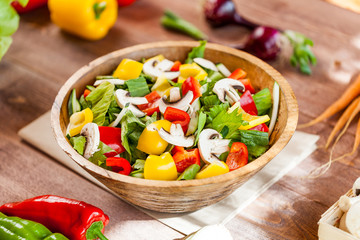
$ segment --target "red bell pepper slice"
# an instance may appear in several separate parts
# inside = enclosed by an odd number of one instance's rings
[[[156,92],[158,91],[153,91],[145,96],[145,97],[148,101],[148,103],[139,105],[136,106],[147,115],[150,116],[154,114],[155,112],[159,113],[159,107],[158,100],[162,97]]]
[[[201,96],[202,96],[201,90],[201,86],[199,82],[199,81],[192,77],[189,77],[183,82],[182,87],[182,95],[184,96],[188,91],[192,91],[193,93],[193,98],[191,102],[192,104],[194,100]]]
[[[124,7],[130,5],[136,1],[137,0],[117,0],[119,8],[120,7]]]
[[[11,4],[18,13],[25,13],[34,10],[43,6],[47,5],[48,0],[29,0],[28,4],[24,7],[22,7],[20,3],[16,1]]]
[[[243,69],[239,68],[235,70],[234,70],[228,78],[236,79],[237,80],[246,78],[247,74]]]
[[[85,99],[91,92],[89,89],[85,89],[83,94],[84,96]]]
[[[249,90],[246,90],[244,94],[240,97],[240,103],[241,107],[245,112],[250,114],[253,115],[258,115],[258,112],[255,103],[251,94]]]
[[[131,165],[130,165],[129,161],[124,158],[118,157],[111,157],[106,159],[106,166],[110,166],[114,172],[125,175],[129,175],[132,169]]]
[[[188,150],[185,150],[183,147],[175,146],[172,152],[174,161],[178,172],[181,173],[192,164],[196,164],[200,166],[200,156],[199,151],[197,148]]]
[[[169,121],[173,123],[174,124],[180,124],[184,132],[184,135],[187,131],[190,120],[190,117],[188,113],[179,109],[171,107],[167,107],[164,113],[164,119]]]
[[[255,90],[251,83],[249,79],[239,79],[239,82],[240,80],[243,84],[245,88],[245,92],[247,90],[249,90],[251,94],[254,94],[255,92]]]
[[[249,129],[250,130],[255,130],[265,132],[269,132],[269,130],[268,126],[264,123],[263,123],[261,124],[260,124],[254,127]]]
[[[179,61],[175,61],[171,69],[169,70],[172,71],[179,71],[180,65],[181,67],[181,62]]]
[[[100,137],[100,141],[107,145],[111,148],[117,152],[110,152],[103,154],[107,157],[113,157],[125,151],[125,149],[122,145],[121,136],[121,128],[104,126],[99,126]]]
[[[247,147],[244,143],[238,142],[234,142],[231,147],[229,155],[227,156],[226,163],[228,166],[230,171],[232,171],[244,166],[248,163],[248,152]]]

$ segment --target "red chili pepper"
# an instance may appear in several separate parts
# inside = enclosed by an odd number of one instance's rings
[[[175,61],[171,69],[169,70],[172,71],[179,71],[180,65],[181,67],[181,62],[179,61]]]
[[[118,157],[111,157],[106,159],[106,166],[110,166],[114,172],[125,175],[129,175],[132,169],[131,165],[130,165],[129,161],[124,158]]]
[[[119,8],[120,7],[122,7],[130,5],[134,2],[136,1],[134,0],[117,0]]]
[[[104,228],[107,224],[109,220],[108,216],[100,209],[85,202],[52,195],[44,195],[28,199],[22,202],[7,203],[0,207],[0,212],[11,216],[15,216],[40,223],[48,228],[53,232],[59,232],[61,233],[70,239],[77,240],[97,239],[108,240],[103,234]]]
[[[238,142],[234,142],[231,147],[229,155],[227,156],[226,163],[228,166],[230,171],[232,171],[244,166],[248,163],[248,152],[247,147],[244,143]]]
[[[180,124],[185,134],[187,131],[190,120],[190,117],[188,113],[179,109],[171,107],[167,107],[164,113],[164,119],[169,121],[173,123],[174,124]]]
[[[85,99],[91,92],[89,89],[85,89],[83,94],[84,96]]]
[[[178,172],[181,173],[192,164],[198,164],[200,167],[200,156],[199,151],[197,148],[188,150],[185,150],[183,147],[175,146],[173,150],[172,151],[173,158]]]
[[[112,152],[103,154],[107,157],[112,157],[125,151],[125,149],[122,144],[121,137],[121,128],[104,126],[99,126],[100,140],[100,141],[104,143],[117,152]]]
[[[184,96],[188,91],[192,91],[193,93],[193,98],[191,102],[191,103],[196,99],[201,96],[202,96],[201,90],[201,86],[199,82],[199,81],[192,77],[189,77],[183,82],[182,87],[182,95]]]
[[[24,7],[21,6],[19,2],[15,1],[16,2],[12,2],[12,5],[17,12],[20,13],[25,13],[34,10],[43,6],[47,5],[48,0],[29,0],[28,4]]]
[[[158,91],[153,91],[145,96],[145,97],[148,101],[148,103],[139,105],[136,106],[147,115],[150,116],[154,114],[156,112],[160,113],[158,101],[161,97],[157,92]]]
[[[268,126],[264,123],[263,123],[261,124],[260,124],[254,127],[249,129],[250,130],[255,130],[265,132],[269,132],[269,130]]]
[[[240,101],[241,107],[245,112],[250,114],[253,115],[258,115],[258,112],[255,103],[251,94],[249,90],[246,90],[244,94],[240,97]]]
[[[237,80],[246,78],[247,74],[243,69],[239,68],[235,70],[234,70],[228,78],[236,79]]]

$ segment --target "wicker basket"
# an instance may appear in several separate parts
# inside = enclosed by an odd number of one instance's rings
[[[298,117],[298,106],[293,92],[290,86],[280,73],[264,62],[257,58],[244,52],[216,44],[207,44],[204,57],[214,62],[221,62],[231,70],[241,67],[246,71],[254,86],[257,90],[268,87],[271,92],[275,81],[279,84],[281,93],[278,119],[270,139],[270,149],[258,159],[239,169],[223,175],[205,179],[184,181],[161,181],[140,179],[119,174],[109,171],[95,165],[84,158],[73,149],[65,137],[66,127],[68,123],[67,102],[71,91],[74,87],[78,93],[82,93],[86,85],[94,82],[97,75],[111,74],[123,58],[128,58],[136,60],[152,57],[162,53],[167,59],[184,61],[191,48],[198,46],[198,42],[190,41],[171,41],[138,45],[113,52],[97,59],[80,69],[69,78],[60,90],[53,105],[51,113],[51,122],[55,137],[61,148],[77,163],[110,189],[127,201],[139,206],[156,211],[173,213],[193,211],[220,201],[231,193],[262,168],[282,150],[291,138],[296,128]]]

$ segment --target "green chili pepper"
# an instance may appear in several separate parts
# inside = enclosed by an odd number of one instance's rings
[[[23,239],[30,240],[70,240],[61,234],[57,233],[52,234],[51,231],[44,226],[42,224],[27,220],[16,217],[8,217],[0,212],[0,239],[13,240],[19,240]]]
[[[196,175],[199,171],[200,170],[200,166],[197,164],[193,164],[191,165],[187,168],[184,171],[178,178],[177,180],[187,180],[194,179]]]

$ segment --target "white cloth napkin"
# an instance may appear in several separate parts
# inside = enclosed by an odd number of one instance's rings
[[[239,212],[247,206],[272,185],[299,163],[310,155],[316,148],[316,143],[320,136],[297,131],[296,132],[286,147],[268,164],[233,193],[223,200],[215,204],[191,213],[181,214],[167,214],[155,212],[140,208],[140,210],[157,219],[166,225],[178,231],[187,235],[207,225],[218,224],[225,224],[229,221]],[[107,190],[108,189],[68,157],[57,144],[52,132],[50,124],[50,111],[43,115],[31,123],[20,130],[19,134],[22,138],[70,168]]]

